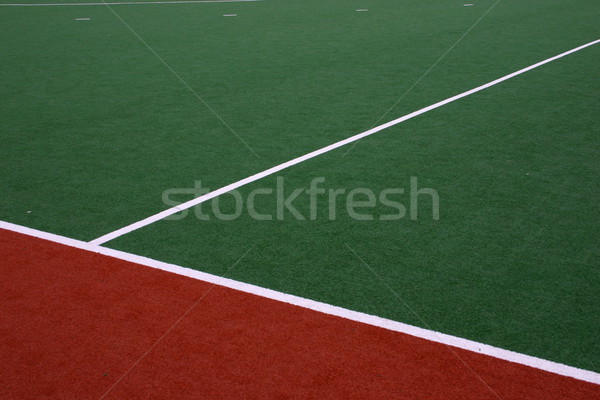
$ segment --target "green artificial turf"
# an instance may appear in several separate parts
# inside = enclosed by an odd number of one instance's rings
[[[0,219],[87,241],[163,210],[163,190],[192,187],[197,180],[214,189],[368,129],[495,3],[487,0],[466,8],[461,1],[269,1],[254,3],[112,7],[235,131],[253,150],[246,148],[106,7],[0,8],[4,39],[0,44],[2,147]],[[314,177],[326,177],[325,188],[409,189],[411,177],[418,177],[419,186],[434,188],[440,195],[440,220],[432,220],[427,197],[421,198],[419,220],[357,221],[350,218],[340,204],[336,221],[327,219],[327,201],[320,198],[317,220],[255,221],[245,214],[233,221],[198,221],[191,216],[179,221],[162,221],[106,244],[112,247],[271,288],[600,372],[598,273],[598,136],[597,109],[599,48],[594,46],[363,140],[349,152],[345,147],[279,173],[289,190],[307,187]],[[595,1],[537,0],[524,2],[503,0],[381,120],[390,120],[598,38],[599,8]],[[244,198],[255,188],[275,188],[275,175],[241,188]],[[275,205],[266,198],[256,206],[264,213],[272,213]],[[306,195],[295,204],[307,216]],[[229,268],[253,245],[252,250],[228,273]],[[391,210],[377,207],[375,217]],[[224,211],[232,198],[223,196]],[[225,13],[237,13],[239,17],[223,18]]]
[[[283,221],[255,221],[246,214],[233,221],[217,221],[209,205],[202,209],[212,219],[200,222],[191,214],[179,221],[163,221],[110,242],[109,246],[283,291],[585,368],[597,370],[600,354],[596,334],[599,327],[598,224],[598,131],[594,111],[594,97],[599,85],[587,72],[598,56],[597,49],[499,86],[362,141],[346,158],[342,149],[300,165],[278,176],[284,177],[288,195],[296,188],[308,188],[313,177],[326,177],[325,188],[368,188],[377,193],[386,188],[410,188],[410,176],[417,176],[420,188],[436,188],[440,197],[440,220],[433,220],[427,196],[419,201],[420,218],[395,221],[357,221],[350,218],[341,203],[338,220],[328,220],[328,199],[322,196],[318,203],[319,217],[315,220],[298,221],[287,211]],[[254,188],[276,188],[276,179],[271,176],[240,190],[244,200]],[[275,214],[273,195],[256,202],[259,212]],[[301,195],[294,205],[308,220],[309,198]],[[224,196],[220,204],[224,213],[235,213],[231,196]],[[256,246],[232,271],[228,270],[252,245]],[[373,211],[374,217],[394,211],[380,206]],[[409,201],[407,194],[399,199],[408,207]]]

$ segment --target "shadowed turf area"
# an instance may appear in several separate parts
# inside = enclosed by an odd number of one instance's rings
[[[112,6],[113,10],[131,29],[106,7],[0,7],[4,41],[0,41],[0,118],[2,122],[0,219],[87,241],[166,209],[161,194],[169,188],[192,188],[196,181],[215,189],[599,38],[600,6],[593,0],[474,1],[472,8],[459,1],[313,1],[270,0],[253,3]],[[599,140],[598,109],[600,47],[596,45],[360,141],[349,153],[349,145],[281,172],[288,195],[296,188],[308,188],[313,178],[325,177],[325,189],[406,189],[398,199],[408,207],[411,177],[417,177],[419,187],[436,189],[440,199],[440,219],[433,220],[430,197],[420,196],[418,220],[380,221],[378,216],[395,211],[378,203],[372,222],[351,219],[340,201],[337,219],[328,219],[328,196],[318,197],[318,218],[299,221],[286,211],[284,220],[256,221],[245,211],[234,221],[217,220],[206,203],[203,208],[212,218],[200,222],[192,213],[182,220],[161,221],[110,242],[106,246],[466,338],[600,373],[599,318]],[[230,127],[224,125],[131,31],[135,31]],[[256,188],[276,188],[276,175],[239,189],[244,199]],[[275,196],[263,196],[256,206],[263,214],[276,214]],[[233,212],[235,205],[230,195],[219,198],[222,212]],[[300,196],[293,205],[308,218],[308,196]],[[402,97],[434,63],[434,67],[406,96]],[[251,247],[255,246],[232,270],[232,266]],[[454,43],[452,51],[435,64]]]

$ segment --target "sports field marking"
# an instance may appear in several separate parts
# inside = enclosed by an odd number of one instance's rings
[[[171,264],[132,254],[45,232],[6,222],[0,220],[0,228],[39,238],[127,261],[237,290],[327,314],[378,327],[458,348],[531,367],[564,376],[600,385],[600,373],[594,372],[515,352],[446,334],[359,312],[253,285]]]
[[[121,376],[120,378],[116,380],[98,400],[104,399],[114,388],[118,386],[121,381],[145,358],[172,330],[186,317],[200,304],[217,285],[218,284],[214,284],[206,290],[164,333],[149,347],[147,349]],[[256,242],[240,257],[230,266],[222,277],[227,276],[247,255],[256,246]]]
[[[154,55],[180,82],[184,86],[227,128],[254,156],[259,159],[261,158],[247,142],[237,133],[211,105],[206,102],[202,96],[195,90],[176,72],[174,68],[168,63],[136,32],[107,2],[101,3],[107,6],[106,7],[130,32]],[[263,1],[261,0],[226,0],[231,2],[240,1]],[[212,1],[216,3],[224,1]]]
[[[448,104],[498,84],[546,64],[596,44],[600,43],[600,39],[598,39],[527,67],[480,86],[441,101],[353,136],[265,170],[184,203],[151,216],[104,235],[89,242],[94,245],[99,245],[158,221],[176,213],[195,206],[211,199],[285,169],[369,136],[381,131]]]
[[[372,126],[376,126],[408,95],[412,92],[412,91],[446,56],[452,52],[455,47],[459,45],[462,41],[482,20],[486,18],[489,13],[499,4],[501,0],[496,0],[462,35],[426,70],[391,106],[376,120]],[[354,148],[359,143],[356,140],[347,150],[342,156],[342,158],[346,157]]]
[[[343,243],[346,247],[361,263],[372,274],[407,308],[428,330],[434,332],[428,322],[425,321],[393,288],[376,272],[374,268],[369,265],[357,252],[346,243]],[[503,400],[494,389],[483,379],[481,375],[474,370],[452,347],[445,345],[448,351],[455,357],[497,398]]]
[[[180,4],[203,3],[225,3],[248,2],[254,2],[265,1],[263,0],[177,0],[173,1],[151,1],[129,2],[117,2],[85,3],[53,3],[41,4],[43,3],[35,4],[31,3],[11,4],[0,4],[0,6],[19,7],[55,6],[95,6],[118,5],[135,5],[158,4]]]

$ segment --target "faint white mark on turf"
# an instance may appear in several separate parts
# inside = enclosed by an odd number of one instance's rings
[[[600,43],[600,39],[594,41],[529,66],[490,82],[436,103],[348,138],[265,170],[184,203],[161,212],[92,240],[91,244],[99,245],[163,219],[169,216],[190,208],[233,190],[300,163],[354,142],[388,128],[399,124],[418,116],[463,98],[501,83],[529,71],[593,45]]]
[[[366,12],[369,10],[367,9],[358,9],[355,11],[360,12]]]
[[[300,297],[210,274],[168,263],[129,253],[100,246],[74,239],[6,222],[0,220],[0,228],[100,254],[126,261],[211,283],[270,299],[358,322],[410,335],[416,337],[482,354],[561,375],[596,384],[600,384],[600,373],[582,369],[523,354],[454,336],[427,329],[417,327],[391,320]]]
[[[170,66],[141,36],[107,3],[103,3],[106,7],[130,32],[155,56],[179,81],[215,116],[239,141],[252,153],[258,158],[261,158],[249,144],[224,120],[218,112],[205,101],[203,97],[199,95],[197,91],[195,90]],[[232,2],[241,1],[263,1],[261,0],[232,0]],[[215,3],[223,2],[225,1],[212,1]]]
[[[463,6],[465,7],[472,6],[474,5],[472,4],[464,4]]]
[[[27,7],[46,6],[44,7],[53,6],[90,6],[125,5],[136,5],[159,4],[182,4],[205,3],[226,3],[249,2],[259,2],[265,0],[176,0],[174,1],[150,1],[128,2],[117,2],[85,3],[36,3],[38,4],[29,3],[0,4],[0,6],[13,7]]]
[[[239,15],[237,14],[225,14],[222,16],[227,17],[235,17]]]
[[[373,125],[374,127],[388,115],[407,95],[411,93],[414,88],[453,50],[485,17],[499,4],[501,0],[496,0],[482,15],[479,19],[478,18],[472,26],[468,29],[433,63],[410,87],[395,101],[393,105],[378,118]],[[346,157],[358,143],[356,140],[342,156],[342,158]]]
[[[79,21],[88,21],[92,18],[77,18],[74,20]]]

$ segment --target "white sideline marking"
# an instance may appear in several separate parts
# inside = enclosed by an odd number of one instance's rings
[[[177,0],[173,1],[156,1],[122,2],[81,3],[49,3],[45,4],[41,3],[35,4],[31,3],[11,4],[0,4],[0,6],[23,7],[48,6],[97,6],[116,5],[161,4],[180,4],[203,3],[214,3],[247,2],[252,2],[265,1],[263,0]]]
[[[77,18],[74,20],[79,21],[88,21],[92,18]]]
[[[227,17],[235,17],[239,15],[237,14],[225,14],[222,16]]]
[[[181,211],[195,206],[220,195],[300,163],[361,139],[435,109],[493,86],[531,70],[593,45],[600,43],[599,39],[532,65],[480,86],[431,105],[356,135],[304,155],[270,168],[191,200],[109,233],[91,241],[90,244],[100,245],[128,233],[148,225]]]
[[[100,254],[184,276],[267,298],[319,312],[378,327],[458,348],[561,375],[596,384],[600,384],[600,374],[595,372],[574,367],[480,343],[466,339],[422,328],[316,301],[225,278],[179,266],[69,238],[2,221],[0,221],[0,228]]]

